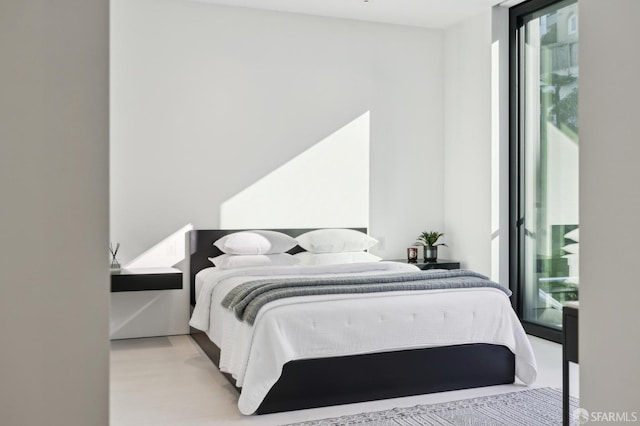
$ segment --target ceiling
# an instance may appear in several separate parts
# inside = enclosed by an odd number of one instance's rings
[[[200,0],[210,3],[233,6],[244,7],[322,16],[343,18],[367,21],[434,28],[445,28],[487,10],[492,6],[501,3],[501,0],[370,0],[366,2],[362,0]]]

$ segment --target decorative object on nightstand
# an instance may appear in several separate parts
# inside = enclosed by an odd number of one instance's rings
[[[407,248],[407,259],[408,263],[417,263],[418,253],[418,248],[416,247],[411,247]]]
[[[425,231],[420,234],[416,242],[424,247],[424,258],[425,262],[433,261],[437,260],[437,246],[447,246],[443,243],[437,243],[438,239],[445,234],[437,231]]]
[[[116,243],[115,249],[112,242],[109,245],[109,250],[111,254],[112,257],[110,265],[110,269],[113,271],[121,270],[121,266],[118,261],[116,257],[118,251],[120,247],[120,243]]]

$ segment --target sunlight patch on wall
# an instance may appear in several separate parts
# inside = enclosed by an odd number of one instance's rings
[[[296,157],[223,203],[220,212],[220,227],[224,229],[243,228],[283,228],[368,226],[369,220],[369,131],[370,115],[368,111]]]
[[[131,261],[125,264],[124,268],[170,267],[179,265],[185,258],[185,245],[186,233],[194,228],[192,224],[188,224],[165,238],[141,254]]]
[[[509,285],[509,113],[509,15],[508,8],[497,6],[492,8],[491,81],[491,279],[505,285]]]
[[[501,114],[500,108],[502,100],[500,91],[501,87],[501,78],[505,78],[500,75],[501,63],[504,59],[500,58],[500,41],[497,40],[492,43],[491,50],[491,106],[492,110],[491,115],[491,221],[491,278],[497,281],[507,278],[499,276],[501,272],[500,264],[501,260],[500,255],[500,231],[501,215],[503,212],[500,207],[501,203],[501,163],[500,159],[502,150],[502,145],[501,140],[504,136],[501,132],[501,119],[504,119]]]

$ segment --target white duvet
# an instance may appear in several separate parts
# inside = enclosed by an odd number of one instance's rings
[[[280,375],[284,364],[296,359],[329,357],[415,348],[420,348],[475,343],[487,343],[507,346],[515,355],[516,377],[526,384],[534,383],[536,376],[536,363],[530,343],[504,292],[491,288],[485,288],[390,292],[373,294],[306,296],[277,300],[266,305],[259,313],[253,326],[238,320],[234,314],[219,304],[230,289],[244,282],[269,276],[362,274],[375,275],[416,270],[416,266],[395,262],[378,262],[335,265],[266,267],[223,270],[209,268],[197,273],[197,302],[189,325],[205,332],[221,350],[220,370],[231,374],[242,389],[238,404],[240,411],[248,415],[254,413]]]

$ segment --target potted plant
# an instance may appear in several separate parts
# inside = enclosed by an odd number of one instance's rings
[[[437,260],[437,246],[441,245],[446,246],[446,244],[442,243],[437,243],[438,239],[445,234],[435,231],[425,231],[420,234],[416,242],[424,247],[424,261],[433,261]]]

